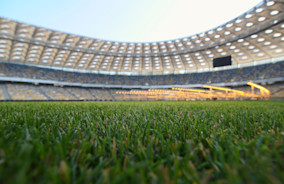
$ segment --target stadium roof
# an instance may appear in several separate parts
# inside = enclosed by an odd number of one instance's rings
[[[211,29],[220,25],[240,15],[262,1],[260,0],[200,0],[196,1],[192,0],[145,0],[141,1],[125,0],[79,0],[51,0],[45,1],[31,0],[27,1],[17,0],[2,0],[0,8],[0,16],[7,17],[13,20],[51,29],[66,33],[70,33],[86,37],[97,38],[104,40],[120,41],[125,42],[152,42],[161,41],[185,37]]]
[[[10,20],[5,18],[0,18],[0,60],[4,62],[21,63],[25,64],[65,69],[115,74],[138,74],[136,75],[151,74],[186,73],[197,71],[207,71],[213,68],[212,62],[213,58],[221,57],[231,55],[233,60],[233,66],[238,66],[249,63],[257,64],[263,61],[284,57],[284,23],[283,0],[279,1],[264,1],[238,17],[224,24],[210,30],[190,36],[172,40],[158,42],[140,43],[115,42],[90,38],[56,31]]]

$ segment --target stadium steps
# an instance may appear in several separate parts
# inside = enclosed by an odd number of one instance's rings
[[[284,88],[281,88],[276,90],[270,93],[272,94],[270,95],[278,97],[279,96],[283,96],[284,92]]]
[[[112,99],[112,101],[116,101],[116,100],[111,91],[112,90],[107,90],[107,91]]]
[[[38,92],[39,92],[43,95],[49,100],[54,100],[48,96],[40,87],[37,88]]]
[[[77,94],[74,94],[70,88],[68,91],[68,87],[65,91],[66,91],[73,96],[76,100],[81,100],[75,95]]]
[[[99,98],[89,89],[87,89],[90,94],[97,100],[99,100]]]
[[[11,97],[9,93],[8,92],[6,85],[1,85],[2,90],[3,88],[4,95],[6,100],[11,100]]]

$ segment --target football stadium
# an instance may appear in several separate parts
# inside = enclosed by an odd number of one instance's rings
[[[0,177],[0,183],[276,183],[284,183],[284,37],[284,0],[264,0],[232,20],[206,31],[185,37],[170,40],[151,42],[125,42],[100,39],[63,32],[3,17],[0,17]]]

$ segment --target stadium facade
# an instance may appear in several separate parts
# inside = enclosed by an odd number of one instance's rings
[[[173,87],[194,88],[200,88],[205,85],[223,86],[247,90],[244,85],[250,81],[267,86],[275,97],[283,97],[284,65],[284,0],[272,1],[265,0],[238,17],[224,24],[210,30],[183,38],[158,42],[140,43],[127,43],[96,39],[60,32],[0,17],[0,100],[123,100],[121,96],[115,93],[120,90],[160,88],[158,89],[169,89]],[[230,56],[230,62],[229,66],[214,67],[213,60]]]

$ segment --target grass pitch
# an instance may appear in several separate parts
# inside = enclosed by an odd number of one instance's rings
[[[284,102],[260,101],[253,102],[217,101],[215,102],[32,102],[20,103],[16,102],[0,103],[0,183],[209,183],[284,183]]]

